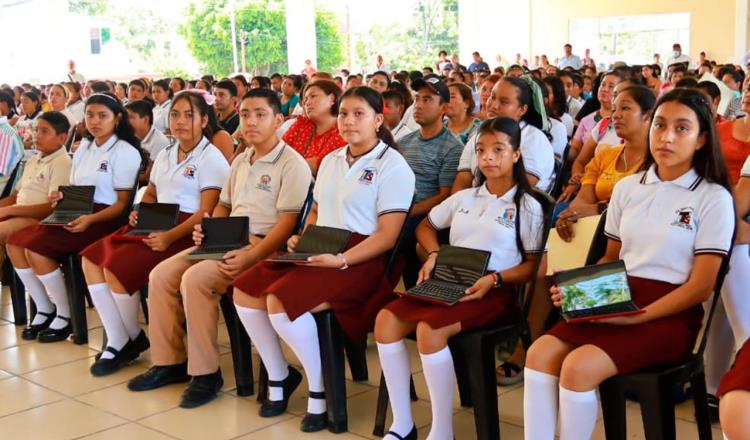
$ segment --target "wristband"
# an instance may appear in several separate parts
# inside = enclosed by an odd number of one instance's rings
[[[344,254],[343,253],[339,253],[337,256],[341,261],[343,264],[343,265],[339,267],[339,270],[345,270],[349,268],[348,263]]]
[[[500,286],[503,282],[502,274],[499,272],[494,272],[492,275],[495,281],[493,285],[495,288]]]

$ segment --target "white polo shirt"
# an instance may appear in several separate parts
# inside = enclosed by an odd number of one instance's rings
[[[84,122],[84,115],[85,103],[83,99],[81,99],[68,106],[67,108],[73,116],[78,123]]]
[[[567,145],[568,141],[567,131],[565,126],[562,122],[558,120],[553,118],[549,118],[548,120],[550,124],[550,133],[552,137],[552,141],[551,143],[553,150],[554,155],[561,158]]]
[[[169,112],[171,104],[171,99],[169,99],[163,103],[159,105],[155,105],[153,109],[153,125],[156,129],[162,133],[166,132],[169,127]]]
[[[520,148],[526,172],[535,176],[539,179],[535,186],[542,191],[547,191],[551,188],[554,170],[554,152],[552,146],[544,133],[537,128],[522,121],[519,124],[521,128],[521,135]],[[476,144],[478,140],[479,132],[465,144],[458,166],[458,171],[469,171],[475,176],[478,166],[476,151]]]
[[[341,228],[363,235],[371,235],[378,230],[378,216],[392,212],[408,212],[414,195],[415,185],[415,176],[407,162],[399,152],[380,142],[376,147],[356,161],[350,168],[346,160],[348,146],[335,150],[324,158],[319,168],[314,189],[314,199],[318,205],[317,225]]]
[[[170,145],[169,139],[160,131],[154,126],[152,126],[148,133],[141,141],[141,148],[149,153],[150,160],[154,161],[160,151]]]
[[[132,190],[141,164],[141,156],[137,149],[125,141],[119,139],[116,135],[112,135],[103,145],[97,146],[95,140],[84,139],[74,154],[70,178],[71,185],[92,185],[96,187],[94,198],[95,203],[110,205],[117,201],[117,190]]]
[[[283,141],[279,142],[271,151],[251,164],[250,161],[255,153],[255,148],[249,148],[233,160],[230,173],[220,195],[220,202],[231,209],[231,216],[249,216],[250,234],[255,235],[266,235],[277,222],[280,214],[290,212],[299,213],[307,199],[312,181],[312,174],[309,166],[303,157]]]
[[[462,190],[454,194],[432,209],[427,218],[436,230],[450,228],[450,236],[449,240],[451,245],[487,251],[491,253],[488,269],[492,271],[501,271],[516,266],[522,262],[522,256],[517,246],[516,231],[516,218],[518,214],[518,208],[514,202],[517,186],[515,186],[499,197],[489,192],[485,183],[481,187]],[[520,226],[520,237],[525,253],[539,253],[544,251],[544,245],[542,241],[544,217],[542,207],[533,196],[525,194],[520,202],[520,215],[518,219]]]
[[[607,212],[605,233],[610,239],[622,241],[620,257],[625,263],[629,275],[676,284],[686,283],[693,268],[694,255],[706,253],[726,254],[730,248],[735,221],[732,195],[718,184],[707,182],[692,169],[674,181],[661,181],[653,165],[647,170],[624,178],[616,184]]]
[[[182,162],[178,162],[179,146],[175,144],[161,151],[156,158],[150,174],[150,182],[156,187],[157,201],[161,203],[174,203],[179,204],[181,212],[194,213],[200,208],[200,195],[202,191],[210,189],[220,190],[229,174],[229,165],[221,152],[204,137]]]
[[[31,205],[44,203],[49,201],[49,195],[54,191],[58,191],[59,186],[69,184],[72,161],[65,148],[61,147],[55,152],[43,157],[41,151],[29,158],[24,166],[22,175],[17,186],[17,192],[16,205]]]

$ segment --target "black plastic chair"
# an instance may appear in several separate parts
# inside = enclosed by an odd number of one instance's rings
[[[550,195],[556,199],[561,195],[563,190],[571,175],[573,161],[569,159],[570,144],[567,144],[562,156],[559,161],[556,158],[555,165],[555,179]]]
[[[453,358],[461,405],[465,407],[473,406],[476,431],[478,440],[500,439],[497,386],[495,367],[495,346],[507,342],[509,347],[514,348],[519,337],[527,350],[531,343],[527,317],[536,280],[537,266],[529,286],[530,294],[526,295],[526,286],[522,284],[518,288],[520,310],[518,322],[513,325],[463,332],[450,339],[449,345]],[[388,393],[383,375],[381,375],[376,416],[372,435],[384,436],[386,413],[388,402]],[[546,242],[551,224],[555,201],[546,193],[534,189],[533,195],[542,206],[545,218],[544,223],[543,242]]]
[[[26,325],[28,320],[33,319],[36,311],[32,300],[30,298],[30,309],[27,314],[25,287],[16,273],[9,259],[10,258],[6,258],[3,264],[2,270],[3,274],[3,283],[9,287],[11,298],[11,302],[14,318],[14,325]]]

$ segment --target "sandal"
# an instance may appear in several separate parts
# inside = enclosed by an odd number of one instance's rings
[[[507,386],[514,385],[523,381],[523,368],[511,362],[507,361],[498,366],[496,370],[497,383],[501,386]]]

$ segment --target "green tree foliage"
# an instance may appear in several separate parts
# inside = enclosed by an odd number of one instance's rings
[[[256,74],[267,74],[273,71],[287,72],[286,24],[283,3],[269,0],[260,0],[235,7],[235,19],[238,38],[237,47],[240,51],[240,36],[244,36],[247,69]],[[226,0],[201,0],[190,4],[186,13],[187,19],[180,31],[187,41],[191,53],[205,67],[205,72],[221,76],[230,73],[233,69],[233,63],[230,18]],[[339,65],[342,61],[341,49],[342,43],[335,17],[332,13],[325,11],[316,11],[316,31],[318,43],[318,66],[322,69],[329,70]],[[242,59],[238,55],[238,63]]]
[[[69,11],[80,15],[97,16],[104,15],[108,9],[108,0],[68,0],[68,7]]]

